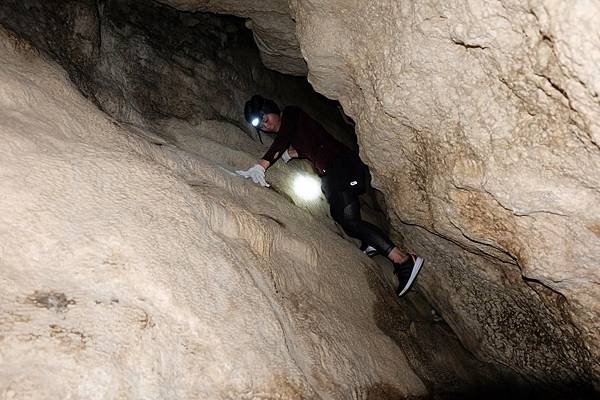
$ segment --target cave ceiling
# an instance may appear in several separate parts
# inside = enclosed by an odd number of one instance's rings
[[[263,62],[266,67],[286,74],[302,76],[307,74],[307,67],[301,53],[299,44],[296,38],[295,24],[290,13],[288,1],[281,0],[259,1],[210,1],[158,0],[162,3],[186,11],[195,12],[199,11],[233,15],[241,17],[248,18],[247,25],[252,31]]]

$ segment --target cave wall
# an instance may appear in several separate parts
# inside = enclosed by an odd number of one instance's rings
[[[234,15],[249,19],[246,26],[251,29],[263,63],[269,68],[290,75],[305,76],[307,72],[307,67],[296,36],[295,23],[289,11],[289,6],[287,0],[267,0],[255,2],[246,2],[235,0],[214,1],[158,0],[159,2],[181,10],[190,11],[206,11],[229,15]]]
[[[528,1],[374,2],[290,1],[298,36],[309,70],[309,79],[318,91],[338,100],[356,121],[361,154],[372,168],[375,186],[384,191],[393,224],[408,247],[426,256],[428,263],[419,284],[470,349],[483,358],[496,359],[536,381],[581,385],[598,384],[600,352],[599,220],[600,210],[600,78],[599,5],[594,2]]]
[[[37,48],[0,28],[0,232],[0,398],[96,398],[227,399],[250,398],[321,399],[343,398],[376,399],[420,398],[434,394],[439,399],[488,397],[502,387],[502,394],[529,393],[517,376],[470,357],[443,322],[432,318],[425,299],[411,295],[411,302],[397,302],[379,267],[342,236],[334,224],[316,209],[327,204],[322,197],[311,205],[312,212],[298,205],[288,177],[299,172],[298,165],[278,163],[269,173],[271,189],[259,187],[228,171],[245,167],[264,150],[229,121],[205,120],[195,125],[177,118],[161,120],[163,137],[108,116],[82,95],[64,70]]]
[[[598,385],[600,350],[598,297],[599,222],[598,77],[598,6],[588,1],[571,4],[549,1],[451,2],[360,2],[292,1],[289,6],[290,19],[296,21],[297,37],[308,66],[308,78],[319,92],[339,100],[356,122],[361,155],[370,164],[375,185],[384,193],[397,240],[428,258],[418,285],[466,345],[482,359],[504,363],[534,382],[559,387]],[[143,75],[156,73],[156,69],[143,70],[142,77],[123,73],[128,67],[101,58],[115,47],[108,44],[120,27],[90,23],[105,11],[91,2],[60,2],[62,13],[55,22],[19,25],[25,31],[38,29],[28,37],[43,49],[63,49],[65,61],[71,59],[84,66],[80,87],[105,109],[135,124],[147,123],[142,113],[160,119],[159,107],[172,108],[178,116],[199,115],[208,119],[225,116],[239,122],[244,96],[236,97],[235,74],[221,80],[232,95],[231,108],[215,110],[197,88],[179,94],[154,98],[170,85],[156,87],[149,102],[144,102],[141,89],[156,81],[143,82]],[[57,21],[72,21],[70,34],[45,43],[35,41],[48,35]],[[228,12],[220,5],[198,5],[205,2],[182,1],[170,4],[187,10],[202,9]],[[116,70],[117,87],[129,87],[127,94],[114,92],[114,84],[94,95],[102,80]],[[0,6],[23,7],[23,14],[36,14],[33,2],[4,2]],[[131,33],[131,26],[119,34],[134,42],[148,40]],[[256,6],[248,3],[227,2],[227,10]],[[3,13],[3,23],[16,27],[20,20]],[[194,74],[215,78],[213,69],[209,66]],[[154,60],[165,56],[146,46],[141,46]],[[79,79],[75,69],[65,67],[75,82]],[[281,35],[282,42],[293,47],[289,35]],[[98,65],[108,74],[95,76]],[[195,16],[182,25],[199,23]],[[275,14],[281,14],[281,2],[277,2]],[[168,76],[174,71],[171,66],[162,71]],[[85,90],[85,80],[97,82]]]
[[[210,120],[187,135],[187,151],[157,137],[152,141],[100,111],[94,103],[84,98],[63,69],[25,41],[0,29],[0,227],[0,397],[8,399],[214,399],[271,398],[299,399],[364,398],[400,398],[425,396],[428,390],[410,366],[402,349],[378,326],[379,320],[392,321],[388,314],[403,315],[374,264],[328,224],[293,204],[282,192],[261,188],[227,171],[241,168],[257,157],[263,149],[232,124]],[[272,174],[274,187],[279,187],[279,178],[294,172],[286,163]],[[407,318],[396,323],[410,325]]]
[[[160,119],[177,118],[191,122],[212,119],[220,119],[234,122],[250,136],[258,140],[256,133],[243,119],[243,105],[255,92],[273,98],[282,106],[292,104],[300,105],[317,118],[337,137],[351,146],[357,146],[353,129],[344,122],[336,104],[315,93],[305,79],[286,75],[264,68],[250,32],[245,26],[242,18],[198,12],[182,12],[166,6],[144,0],[110,1],[85,0],[51,1],[28,0],[22,1],[7,0],[0,4],[0,22],[57,60],[67,71],[80,90],[106,112],[119,120],[160,132]]]
[[[600,350],[599,269],[600,237],[598,233],[599,191],[600,90],[599,7],[594,1],[568,2],[552,0],[518,1],[359,1],[351,2],[291,0],[288,9],[296,25],[296,36],[308,67],[308,78],[318,92],[341,102],[345,111],[355,119],[361,154],[372,169],[374,186],[382,190],[398,240],[427,257],[428,264],[420,283],[428,298],[440,309],[467,346],[484,359],[495,359],[538,381],[561,385],[598,385]],[[165,1],[181,8],[207,7],[247,15],[263,7],[250,2],[228,1],[215,5],[193,0]],[[287,47],[296,45],[287,35],[281,38]],[[281,10],[281,2],[275,2],[272,9]]]

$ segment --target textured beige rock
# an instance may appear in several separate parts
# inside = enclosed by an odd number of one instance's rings
[[[396,229],[431,261],[422,283],[431,300],[440,307],[464,342],[481,357],[495,359],[537,379],[559,382],[598,380],[600,376],[600,286],[599,265],[600,165],[600,58],[599,5],[593,1],[570,2],[555,0],[481,2],[467,1],[365,1],[347,2],[296,0],[290,2],[300,44],[309,69],[308,77],[318,92],[339,100],[355,120],[362,154],[372,168],[375,185],[384,192]],[[537,349],[543,336],[559,344],[551,350]],[[488,294],[490,307],[480,308],[481,287]],[[403,223],[419,226],[426,230],[414,232]],[[200,2],[186,1],[186,7]]]
[[[261,59],[268,68],[287,74],[304,76],[307,72],[306,64],[302,56],[295,33],[295,24],[291,17],[288,2],[284,0],[252,1],[228,0],[224,1],[196,0],[159,0],[160,2],[185,11],[206,11],[234,15],[241,17],[248,18],[247,27],[252,30],[254,38],[261,55]]]
[[[221,165],[138,129],[130,130],[113,122],[82,97],[57,67],[42,60],[34,50],[0,32],[0,288],[0,392],[4,398],[131,398],[200,399],[277,398],[366,398],[385,387],[389,396],[425,395],[424,386],[410,368],[401,349],[377,327],[372,308],[386,289],[372,279],[374,266],[366,257],[358,259],[352,245],[343,239],[308,212],[291,204],[274,191],[257,187],[226,171],[244,166],[257,148],[231,125],[227,139],[220,134],[204,152],[221,152]],[[187,131],[165,121],[172,130],[170,137],[193,144]],[[208,131],[203,143],[208,146],[212,129],[228,130],[208,121],[196,128]],[[246,147],[246,158],[229,156],[237,148]],[[277,172],[271,177],[277,190]]]
[[[339,111],[315,93],[307,81],[272,71],[265,68],[254,45],[254,39],[240,18],[216,14],[182,12],[162,4],[140,0],[111,0],[97,5],[95,1],[81,0],[71,2],[31,0],[25,3],[19,0],[4,0],[0,5],[0,23],[33,43],[35,47],[50,55],[60,63],[80,90],[103,110],[118,120],[147,128],[155,120],[169,116],[187,120],[224,119],[244,128],[248,134],[258,140],[255,130],[249,127],[240,110],[253,94],[260,93],[277,101],[280,105],[291,104],[299,105],[320,120],[329,131],[345,142],[355,144],[354,130],[341,127]]]
[[[409,246],[426,255],[430,263],[421,282],[429,297],[443,312],[462,339],[479,357],[496,359],[537,380],[559,382],[598,381],[600,374],[600,272],[599,197],[600,177],[600,56],[599,5],[593,1],[569,2],[554,0],[480,2],[468,1],[363,1],[347,2],[298,0],[289,1],[300,44],[309,69],[309,79],[318,92],[341,101],[347,113],[355,119],[362,155],[371,165],[375,185],[383,191],[396,229],[405,234]],[[188,9],[196,7],[220,12],[245,7],[235,2],[185,1],[171,4]],[[280,3],[263,5],[269,9],[284,10]],[[423,227],[417,233],[403,223]]]
[[[599,97],[600,89],[600,4],[592,1],[570,2],[550,1],[450,1],[387,1],[371,2],[291,1],[301,47],[309,68],[309,79],[317,91],[340,100],[346,110],[356,121],[361,153],[372,168],[374,184],[384,192],[393,223],[412,249],[426,255],[429,262],[420,282],[432,302],[440,307],[465,344],[481,357],[495,359],[536,379],[555,382],[597,382],[600,377],[600,237],[598,230],[600,203]]]

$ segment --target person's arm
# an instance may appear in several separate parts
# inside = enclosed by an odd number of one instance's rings
[[[297,158],[298,158],[298,152],[294,148],[290,146],[286,151],[281,154],[281,158],[287,163],[290,159]],[[261,166],[266,170],[271,166],[271,162],[265,159],[261,159],[256,163]],[[279,155],[280,154],[276,154],[277,159]]]
[[[301,112],[301,110],[294,106],[286,107],[283,113],[279,131],[276,136],[274,141],[268,150],[261,159],[267,162],[260,164],[266,169],[273,165],[288,149],[292,149],[291,144],[293,136],[297,133],[297,129]]]
[[[257,164],[263,167],[265,170],[268,169],[271,164],[270,162],[264,159],[262,159],[258,161]]]
[[[247,170],[239,170],[235,172],[245,178],[249,178],[255,183],[260,185],[264,187],[270,187],[270,184],[266,182],[265,174],[266,168],[263,166],[266,165],[268,169],[268,161],[264,160],[259,160],[256,164]]]
[[[283,154],[290,146],[291,138],[289,132],[284,132],[278,133],[274,141],[268,150],[259,162],[260,165],[267,169],[275,163]]]
[[[270,184],[266,181],[265,174],[266,170],[281,156],[283,152],[289,145],[289,140],[287,135],[278,135],[278,136],[273,143],[263,158],[258,161],[254,166],[245,171],[235,171],[240,175],[246,178],[250,178],[253,182],[265,187],[270,187]]]
[[[288,163],[291,159],[296,158],[298,157],[298,153],[294,148],[290,146],[282,155],[281,158],[285,163]]]
[[[251,178],[254,182],[266,187],[271,186],[266,182],[265,173],[268,168],[275,163],[290,146],[292,138],[292,134],[296,128],[297,120],[299,116],[299,110],[293,107],[285,110],[282,118],[286,118],[286,124],[284,128],[279,131],[273,143],[263,157],[252,167],[246,171],[235,171],[239,174],[247,178]]]

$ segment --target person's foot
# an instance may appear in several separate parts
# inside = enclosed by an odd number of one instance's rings
[[[397,295],[401,297],[407,293],[412,286],[423,264],[423,259],[413,254],[408,254],[408,258],[401,263],[394,263],[394,273],[397,277],[399,281],[399,285],[396,291]]]
[[[360,247],[360,250],[364,252],[367,256],[372,258],[373,257],[378,254],[379,254],[377,250],[373,247],[363,242]]]

